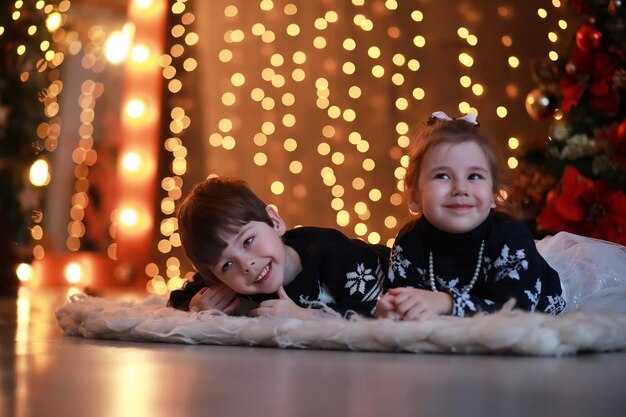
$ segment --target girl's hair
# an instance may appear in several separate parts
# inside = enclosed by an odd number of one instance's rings
[[[252,192],[245,181],[231,177],[214,177],[206,180],[196,185],[178,208],[178,225],[182,246],[186,255],[208,283],[218,282],[211,272],[210,267],[216,263],[227,245],[225,238],[229,235],[236,232],[243,226],[252,221],[261,221],[273,227],[273,223],[266,210],[266,205],[257,195]]]
[[[501,157],[498,148],[494,142],[481,132],[478,126],[462,119],[444,120],[431,117],[421,129],[413,133],[409,153],[409,161],[407,170],[404,180],[404,188],[406,196],[410,199],[412,194],[417,191],[419,176],[424,156],[430,149],[440,144],[457,144],[471,141],[475,143],[481,148],[487,159],[492,177],[494,195],[499,195],[502,184]]]

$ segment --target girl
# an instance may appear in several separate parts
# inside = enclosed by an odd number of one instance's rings
[[[558,273],[550,267],[538,252],[533,237],[524,224],[494,211],[497,195],[500,188],[499,159],[495,148],[479,129],[474,115],[470,114],[462,118],[453,120],[443,112],[434,112],[427,125],[414,139],[404,184],[410,210],[420,215],[401,229],[392,249],[388,278],[385,286],[389,291],[377,302],[376,317],[390,317],[413,320],[429,315],[469,316],[481,312],[495,312],[511,299],[515,299],[517,308],[554,314],[560,313],[565,307]]]

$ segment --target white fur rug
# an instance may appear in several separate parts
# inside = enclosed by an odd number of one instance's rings
[[[577,311],[559,316],[552,316],[513,310],[509,307],[496,314],[475,316],[470,318],[440,317],[418,322],[403,322],[388,320],[349,320],[334,318],[311,320],[234,317],[207,312],[195,313],[184,312],[165,307],[163,299],[150,298],[140,302],[110,300],[102,298],[78,295],[55,311],[58,324],[66,334],[94,338],[142,342],[160,342],[194,344],[263,346],[286,348],[426,353],[501,354],[548,356],[574,355],[578,353],[626,350],[626,314]]]

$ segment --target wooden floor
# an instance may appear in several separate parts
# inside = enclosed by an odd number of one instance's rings
[[[0,298],[0,359],[1,371],[0,416],[7,417],[80,417],[232,416],[239,417],[428,416],[506,416],[597,417],[626,415],[626,352],[555,358],[369,353],[234,347],[126,343],[64,336],[56,324],[53,311],[66,298],[67,290],[23,291],[18,298]]]

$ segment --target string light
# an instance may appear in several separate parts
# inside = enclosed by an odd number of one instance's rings
[[[139,218],[137,211],[133,209],[123,209],[120,214],[120,217],[119,217],[121,225],[131,228],[137,225],[138,221],[138,216]]]
[[[149,58],[150,54],[150,53],[147,47],[143,45],[137,45],[133,47],[131,54],[133,61],[139,64],[143,63]]]
[[[58,67],[63,63],[65,55],[55,50],[57,46],[57,41],[63,33],[62,26],[66,21],[67,2],[61,2],[56,10],[53,6],[45,7],[45,2],[39,1],[34,5],[30,4],[26,8],[23,1],[16,1],[13,5],[12,19],[17,22],[24,20],[24,37],[32,37],[45,31],[51,32],[52,42],[46,39],[39,43],[39,48],[26,49],[32,42],[27,39],[15,48],[15,53],[19,56],[29,55],[33,56],[37,54],[34,50],[39,50],[41,54],[34,67],[21,73],[19,77],[22,83],[26,83],[35,80],[45,86],[39,94],[39,100],[43,105],[44,115],[47,119],[39,124],[36,131],[37,139],[34,148],[37,153],[41,151],[51,152],[56,151],[61,121],[59,117],[60,107],[57,98],[63,88]],[[28,187],[31,185],[40,188],[43,193],[51,180],[51,175],[47,158],[38,157],[29,168],[28,177],[30,184],[25,186],[25,192],[37,196],[40,191],[34,191]],[[41,243],[44,236],[42,209],[35,209],[31,217],[33,224],[31,228],[31,235],[34,241],[32,252],[34,259],[39,260],[44,258],[45,248]],[[27,264],[20,264],[16,271],[21,281],[29,281],[32,272]],[[40,28],[33,24],[28,24],[33,13],[39,13],[44,17]],[[5,32],[5,28],[0,25],[0,43]],[[39,76],[45,73],[47,78]]]
[[[141,165],[141,157],[135,152],[129,152],[122,157],[122,165],[124,170],[128,171],[132,173],[136,173],[139,169]]]
[[[246,143],[237,113],[242,108],[257,103],[260,113],[271,111],[282,124],[266,121],[261,123],[260,133],[250,135],[257,148],[250,156],[251,165],[271,171],[277,161],[287,157],[287,168],[283,174],[265,184],[272,195],[279,198],[289,193],[288,183],[304,181],[291,189],[306,195],[303,190],[316,188],[315,180],[332,192],[327,206],[336,213],[335,225],[355,233],[369,241],[390,243],[402,216],[392,214],[382,218],[377,213],[402,212],[402,181],[407,167],[404,155],[409,144],[408,127],[415,123],[415,105],[428,97],[427,89],[422,86],[407,87],[420,77],[420,51],[429,47],[429,36],[419,32],[421,25],[409,37],[415,49],[412,54],[398,53],[389,56],[386,44],[360,38],[358,31],[384,33],[391,40],[406,36],[399,27],[381,28],[363,1],[351,1],[358,8],[353,14],[346,8],[330,7],[325,12],[310,17],[309,49],[289,52],[282,42],[289,36],[304,36],[297,28],[305,26],[297,8],[293,7],[291,16],[300,17],[296,24],[286,21],[284,31],[273,24],[271,32],[262,14],[254,21],[247,20],[240,13],[237,3],[226,5],[222,11],[227,18],[223,38],[223,47],[219,53],[220,71],[230,72],[230,87],[220,92],[223,106],[229,108],[208,135],[208,143],[227,160],[228,151],[241,152]],[[376,186],[375,179],[378,166],[386,166],[376,154],[379,145],[358,128],[364,119],[360,103],[350,104],[343,97],[353,100],[376,100],[375,95],[362,93],[370,86],[357,77],[365,72],[374,80],[388,80],[398,88],[393,104],[401,121],[396,140],[397,147],[387,151],[399,166],[392,172],[397,184],[392,189]],[[496,95],[486,89],[492,84],[481,80],[485,76],[479,54],[480,38],[472,31],[480,17],[467,13],[471,17],[456,30],[463,43],[457,55],[461,72],[459,84],[471,94],[458,102],[458,111],[479,113],[474,103],[487,94]],[[277,99],[274,90],[290,85],[289,97],[301,103],[306,83],[313,83],[314,105],[327,121],[319,133],[320,140],[310,144],[317,159],[291,159],[291,153],[304,152],[309,148],[303,137],[289,133],[286,128],[297,130],[302,124],[297,111],[287,110],[288,102]],[[511,116],[512,100],[519,100],[520,87],[512,80],[500,90],[499,103],[490,110],[497,119],[506,120]],[[254,65],[240,66],[242,51],[255,49],[258,40],[272,46],[271,53],[266,54],[267,66],[260,64],[256,75]],[[334,29],[337,22],[349,22],[357,28],[357,32],[336,42],[342,53],[337,56],[331,56],[329,39],[338,37]],[[515,50],[505,51],[502,64],[517,75],[527,70]],[[390,206],[364,210],[362,204],[345,204],[353,199],[363,202],[358,193],[373,203],[386,203]],[[515,14],[510,6],[499,6],[496,11],[503,21],[509,22]],[[513,33],[504,33],[497,39],[505,49],[514,48]],[[417,23],[429,23],[429,15],[421,10],[412,10],[410,16]],[[261,10],[273,13],[273,23],[281,16],[271,2],[259,2]],[[376,12],[381,14],[395,12],[398,2],[388,1]],[[334,74],[356,80],[343,92]],[[269,150],[276,141],[282,143],[285,154],[280,156]],[[313,60],[319,63],[320,70],[316,71],[305,64]],[[342,184],[348,185],[349,193],[335,193]],[[283,84],[281,74],[291,75],[291,84]],[[225,162],[213,173],[222,174],[228,169]],[[309,171],[318,169],[318,180],[310,177]],[[344,141],[354,146],[353,152],[343,148]],[[285,186],[280,193],[275,192],[277,182]],[[546,19],[550,16],[540,11],[538,15]],[[382,225],[371,223],[376,218]],[[305,180],[295,176],[307,175]],[[277,141],[280,136],[289,138]],[[511,145],[511,151],[519,148]],[[324,198],[316,192],[318,199]]]
[[[48,30],[48,31],[53,32],[59,28],[61,26],[62,22],[62,16],[59,12],[54,12],[49,14],[46,20],[46,26]]]
[[[44,186],[48,184],[50,180],[50,174],[48,168],[48,162],[44,159],[37,159],[31,166],[29,174],[29,178],[31,183],[35,186],[39,187]]]
[[[400,2],[389,0],[376,5],[360,0],[352,0],[350,6],[324,4],[314,15],[305,15],[296,2],[284,4],[266,0],[254,2],[258,16],[252,21],[241,12],[251,5],[237,0],[225,3],[220,16],[225,22],[221,35],[210,38],[216,54],[210,57],[228,77],[215,85],[214,115],[202,137],[211,148],[211,157],[254,167],[266,181],[256,191],[288,213],[296,213],[299,205],[311,205],[335,226],[373,243],[389,244],[406,214],[402,194],[411,127],[436,103],[437,91],[424,80],[428,63],[427,55],[436,45],[428,28],[435,20],[426,8],[401,9]],[[208,65],[195,54],[195,48],[207,48],[207,32],[195,27],[196,17],[185,0],[170,2],[169,50],[159,56],[148,44],[137,43],[131,28],[120,31],[118,40],[101,27],[91,27],[88,39],[78,39],[75,32],[63,29],[70,1],[61,1],[56,9],[40,0],[35,5],[49,15],[46,29],[54,32],[55,42],[40,45],[46,68],[58,67],[66,55],[82,53],[81,66],[96,73],[103,71],[107,62],[123,62],[129,55],[138,70],[158,64],[171,105],[162,117],[169,132],[161,144],[169,156],[168,171],[159,181],[162,194],[159,203],[157,249],[167,266],[151,261],[144,270],[150,279],[147,288],[158,295],[178,287],[190,273],[183,273],[175,208],[182,197],[188,168],[188,141],[201,139],[187,137],[194,113],[188,97],[200,72]],[[529,70],[517,46],[518,36],[507,30],[494,39],[502,50],[495,65],[511,80],[498,91],[485,73],[482,51],[491,40],[478,37],[477,23],[483,17],[465,13],[458,25],[450,29],[457,42],[454,54],[458,78],[446,85],[454,90],[459,113],[485,111],[484,118],[507,123],[516,109],[511,103],[520,100],[519,78]],[[94,78],[81,88],[80,138],[73,154],[76,191],[72,197],[69,247],[77,250],[88,225],[81,219],[89,202],[90,169],[98,158],[93,142],[95,104],[105,89]],[[46,110],[49,120],[39,126],[37,134],[51,151],[56,149],[61,123],[57,98],[65,88],[58,75],[48,88]],[[141,149],[130,146],[119,153],[122,174],[130,181],[156,171],[156,160]],[[554,26],[544,38],[550,45],[549,58],[555,60],[567,22],[548,7],[537,11],[536,18]],[[121,104],[129,123],[143,124],[152,119],[155,103],[138,93]],[[112,235],[118,221],[120,227],[138,227],[149,210],[131,201],[110,214]],[[387,130],[370,130],[368,120],[382,120],[377,113],[389,111],[395,124]],[[391,20],[392,14],[408,11],[413,23],[411,32]],[[504,29],[514,16],[511,5],[494,7]],[[512,154],[528,136],[513,131],[505,136]],[[133,5],[149,14],[156,1],[136,0]],[[258,51],[259,65],[243,62],[250,50]],[[224,167],[209,167],[209,175],[224,174]],[[485,96],[497,103],[489,108],[484,105]],[[44,236],[41,224],[32,235]],[[516,159],[512,156],[507,165],[514,170]],[[347,35],[342,25],[350,25],[354,29]],[[115,257],[115,242],[109,248],[109,255]],[[43,245],[33,250],[43,257]],[[13,19],[22,19],[22,13],[13,13]],[[560,8],[560,2],[553,0],[552,7]],[[37,184],[46,184],[41,173]]]
[[[79,264],[73,262],[69,263],[65,269],[65,278],[68,283],[75,284],[81,281],[83,274],[83,270]]]
[[[152,0],[135,0],[135,4],[136,4],[138,8],[142,9],[146,9],[152,5]]]
[[[31,279],[33,271],[32,272],[32,268],[29,264],[23,263],[22,263],[17,266],[16,271],[16,275],[18,279],[22,282],[27,282]]]
[[[139,99],[134,99],[129,102],[126,106],[126,113],[129,118],[134,119],[138,119],[143,115],[146,108],[146,105],[144,101]]]

